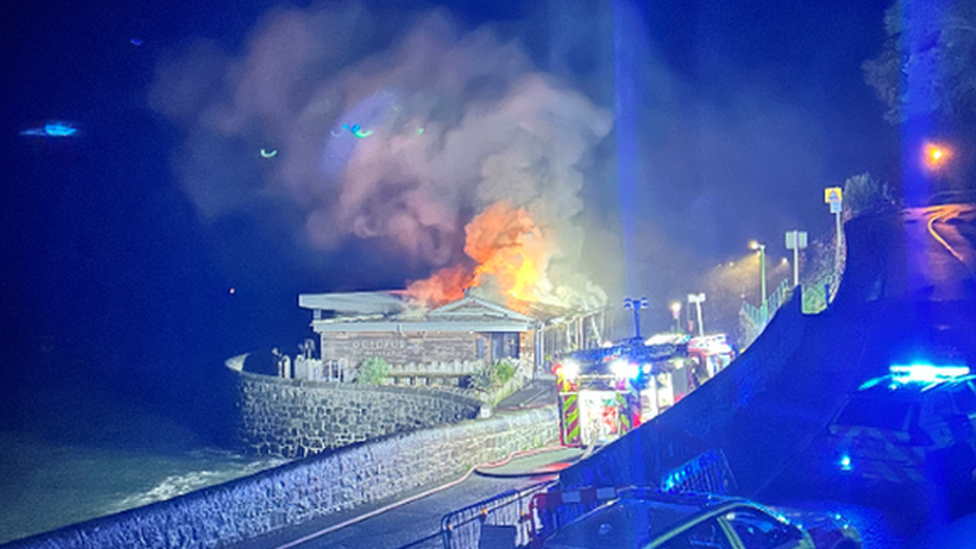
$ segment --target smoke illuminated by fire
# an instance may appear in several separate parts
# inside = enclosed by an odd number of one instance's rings
[[[511,303],[515,301],[543,301],[550,297],[551,287],[546,272],[553,250],[541,231],[525,209],[516,207],[506,201],[495,203],[476,216],[465,228],[466,235],[465,254],[475,262],[475,267],[454,266],[441,269],[428,279],[412,282],[408,287],[407,294],[427,306],[437,306],[463,297],[465,290],[472,287],[480,288],[492,297]]]
[[[182,186],[206,224],[252,216],[265,220],[303,255],[295,261],[366,291],[376,282],[434,272],[430,278],[410,284],[409,292],[420,304],[441,304],[462,297],[467,287],[496,302],[543,301],[581,307],[598,306],[607,298],[583,262],[582,223],[589,219],[581,197],[589,168],[614,123],[612,113],[553,76],[539,70],[517,41],[489,26],[471,29],[455,24],[450,12],[370,8],[360,3],[321,2],[305,8],[285,7],[269,11],[239,51],[228,52],[212,41],[198,40],[160,61],[148,102],[185,133],[185,142],[175,154],[174,165]],[[381,273],[357,271],[359,258],[388,258]],[[347,264],[351,256],[350,275],[339,275],[332,265]],[[273,159],[259,151],[277,150]]]

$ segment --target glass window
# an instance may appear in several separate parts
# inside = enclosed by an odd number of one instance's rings
[[[658,547],[662,549],[732,549],[731,543],[719,524],[714,518],[691,527]]]
[[[843,425],[858,425],[893,430],[903,429],[911,406],[910,402],[881,398],[853,398],[845,407],[840,414],[836,423]]]
[[[961,413],[970,414],[976,413],[976,392],[974,392],[972,384],[966,382],[961,390],[953,394],[956,405]]]
[[[768,549],[794,547],[787,542],[793,540],[799,540],[796,529],[756,509],[748,508],[740,508],[728,513],[724,517],[739,537],[745,549]]]

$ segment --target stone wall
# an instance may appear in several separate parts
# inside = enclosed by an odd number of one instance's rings
[[[260,454],[279,455],[288,458],[302,457],[347,445],[395,433],[411,431],[476,418],[482,404],[479,400],[441,390],[416,387],[374,386],[287,379],[241,372],[238,385],[241,426],[240,436],[245,445]]]
[[[407,491],[456,478],[474,465],[500,459],[514,451],[547,445],[558,440],[558,418],[555,407],[546,407],[393,436],[328,452],[162,502],[79,524],[11,543],[8,548],[69,549],[116,547],[180,547],[188,549],[220,547],[244,542],[275,531],[367,503],[394,497]]]

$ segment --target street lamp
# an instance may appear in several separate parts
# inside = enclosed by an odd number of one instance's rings
[[[951,157],[953,152],[951,148],[943,144],[930,142],[925,144],[923,151],[923,162],[926,168],[931,171],[936,171],[942,168]]]
[[[676,333],[681,333],[680,321],[681,309],[681,302],[674,302],[669,306],[676,324]]]
[[[765,253],[765,245],[760,243],[757,241],[750,241],[750,248],[754,250],[758,250],[760,254],[761,272],[761,312],[763,325],[765,325],[767,321],[767,315],[766,280]]]
[[[632,299],[628,297],[624,299],[624,308],[633,309],[635,330],[635,339],[641,339],[640,320],[639,313],[641,308],[648,308],[648,301],[646,297],[644,297],[637,299]]]
[[[696,306],[698,330],[700,338],[704,336],[702,313],[702,303],[705,301],[706,297],[704,293],[697,294],[688,294],[687,299],[690,304],[695,304]]]

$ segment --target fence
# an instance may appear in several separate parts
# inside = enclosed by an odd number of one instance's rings
[[[524,547],[532,540],[531,515],[529,511],[530,503],[537,494],[543,493],[555,484],[555,480],[536,484],[520,490],[511,490],[446,515],[441,519],[441,534],[444,549],[477,549],[487,543],[491,545],[494,539],[499,546]]]
[[[441,522],[441,535],[444,549],[477,549],[481,547],[537,547],[556,531],[592,510],[625,494],[652,493],[659,489],[628,486],[610,486],[563,490],[558,488],[557,481],[549,481],[521,490],[511,490],[446,515]],[[700,492],[725,495],[735,491],[736,483],[724,452],[712,449],[699,455],[665,475],[660,482],[660,492]],[[423,544],[409,547],[432,548],[431,539],[425,539]]]
[[[791,279],[784,279],[766,299],[766,309],[765,320],[763,313],[762,306],[758,307],[754,306],[747,301],[743,300],[741,310],[741,314],[750,320],[757,327],[764,328],[766,323],[774,316],[776,312],[792,295]]]
[[[724,495],[734,492],[736,488],[735,480],[724,452],[720,450],[710,450],[686,462],[663,477],[661,484],[661,490],[665,492],[701,492]]]

